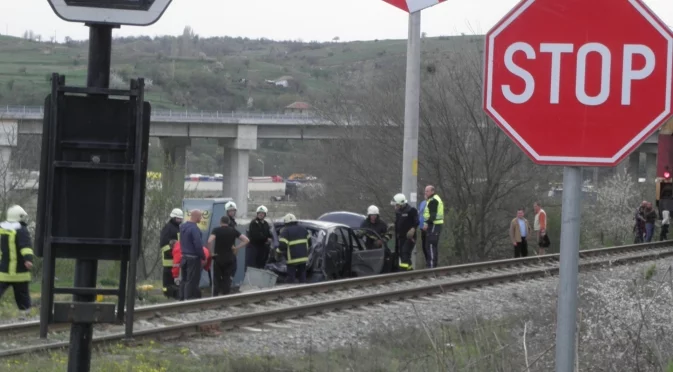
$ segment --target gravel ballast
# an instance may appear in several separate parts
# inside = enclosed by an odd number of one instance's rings
[[[510,329],[514,337],[522,337],[525,325],[527,336],[527,352],[530,360],[537,359],[533,369],[546,370],[553,367],[556,300],[558,277],[541,279],[436,296],[432,300],[410,301],[374,306],[350,312],[343,312],[301,319],[297,322],[282,322],[278,328],[266,325],[233,332],[226,332],[217,337],[194,339],[176,343],[181,347],[186,347],[196,354],[220,354],[224,351],[234,355],[292,356],[310,351],[325,351],[345,347],[366,347],[375,333],[406,329],[410,326],[421,327],[425,324],[431,329],[440,324],[467,322],[476,318],[491,319],[513,318],[517,320]],[[649,325],[650,331],[641,331],[641,338],[652,343],[665,341],[659,335],[665,327],[672,334],[671,291],[668,268],[673,264],[673,259],[669,258],[626,266],[620,266],[580,273],[580,359],[583,364],[595,365],[598,359],[617,365],[616,371],[626,370],[623,358],[628,355],[630,330],[638,320]],[[653,274],[649,280],[643,279],[647,270]]]

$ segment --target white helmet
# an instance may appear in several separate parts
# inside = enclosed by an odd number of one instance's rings
[[[408,203],[407,202],[405,195],[401,193],[399,193],[394,196],[392,202],[391,200],[391,205],[395,205],[400,206]]]
[[[182,210],[180,208],[176,208],[172,210],[170,214],[170,218],[178,218],[182,219],[184,218],[184,214]]]
[[[367,215],[379,215],[379,208],[374,205],[372,205],[368,207],[367,211]]]
[[[286,215],[285,215],[283,219],[284,223],[286,223],[297,222],[297,218],[293,214],[289,213]]]
[[[256,213],[263,213],[267,214],[268,213],[268,209],[264,206],[262,205],[257,208]]]
[[[7,209],[7,221],[10,222],[25,222],[27,215],[26,211],[20,206],[18,205],[14,205]]]
[[[237,210],[237,208],[236,204],[232,201],[225,203],[225,211],[236,210]]]

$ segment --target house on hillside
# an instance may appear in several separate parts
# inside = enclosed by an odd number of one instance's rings
[[[303,114],[312,111],[312,106],[309,104],[305,102],[300,102],[298,101],[286,106],[284,112],[287,113],[299,113]]]
[[[280,86],[284,88],[286,88],[290,85],[290,81],[294,80],[295,79],[291,76],[282,76],[274,80],[266,80],[266,84],[271,84],[276,86]]]

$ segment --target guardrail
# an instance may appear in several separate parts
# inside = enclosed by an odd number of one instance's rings
[[[304,113],[272,113],[240,112],[200,111],[178,110],[163,110],[157,109],[152,111],[151,117],[156,118],[224,118],[247,119],[298,119],[311,120],[320,119],[320,117],[314,114]],[[43,107],[35,106],[0,106],[0,118],[2,115],[21,116],[43,116]]]

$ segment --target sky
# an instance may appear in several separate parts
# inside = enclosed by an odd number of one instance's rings
[[[328,41],[338,36],[341,41],[384,39],[404,39],[407,35],[407,13],[379,0],[173,0],[161,19],[155,24],[145,27],[124,26],[114,32],[114,36],[156,35],[179,35],[188,24],[201,37],[224,36],[258,38],[263,37],[278,40]],[[422,12],[422,31],[429,36],[464,34],[483,34],[515,5],[519,0],[449,0]],[[53,37],[62,42],[66,36],[79,40],[88,38],[88,28],[82,24],[64,21],[54,14],[47,0],[0,0],[0,34],[20,36],[28,29],[48,40]],[[645,0],[646,4],[669,25],[673,25],[673,0]]]

